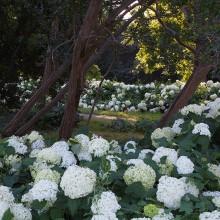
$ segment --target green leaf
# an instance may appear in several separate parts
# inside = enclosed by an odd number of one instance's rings
[[[77,212],[77,211],[79,208],[81,204],[81,201],[79,200],[68,199],[67,204],[67,206],[71,216],[74,217],[74,216]]]
[[[191,214],[193,211],[193,203],[190,201],[182,200],[181,202],[180,211],[185,213],[186,214]]]
[[[147,192],[141,182],[137,182],[135,183],[134,183],[130,185],[125,189],[125,193],[129,195],[132,198],[145,198],[147,196]]]
[[[63,218],[64,216],[64,211],[58,208],[52,208],[50,211],[50,216],[52,220],[63,219],[65,218]]]
[[[11,212],[9,208],[4,214],[2,218],[2,220],[13,220],[14,218],[14,216]]]
[[[24,167],[28,167],[32,165],[33,165],[33,164],[36,159],[37,158],[26,158],[22,160],[22,164]]]
[[[17,182],[19,178],[20,177],[16,174],[12,176],[5,176],[3,179],[4,185],[9,187],[13,187],[14,184],[17,183]]]
[[[32,209],[37,210],[41,210],[46,206],[47,202],[48,201],[43,201],[41,202],[37,200],[36,200],[32,202]]]

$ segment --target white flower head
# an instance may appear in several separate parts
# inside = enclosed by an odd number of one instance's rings
[[[194,163],[186,156],[180,156],[176,162],[177,172],[180,174],[191,174],[194,170]]]
[[[168,148],[162,147],[158,147],[160,148],[157,148],[152,158],[155,162],[160,163],[161,158],[163,157],[167,157],[167,161],[168,161],[175,165],[178,158],[178,155],[175,149]]]
[[[189,181],[190,180],[186,177],[183,177],[179,179],[184,183],[185,183],[185,188],[186,194],[190,194],[194,196],[194,197],[198,197],[199,193],[199,189],[198,188],[194,183],[195,182]]]
[[[197,134],[207,136],[210,138],[211,137],[211,133],[209,129],[209,126],[207,124],[203,123],[199,123],[194,125],[194,129],[192,131],[193,134]]]
[[[101,137],[98,137],[93,139],[89,142],[88,149],[89,153],[94,154],[95,157],[100,157],[106,155],[110,148],[110,145],[108,141]]]
[[[9,187],[5,186],[2,186],[1,184],[0,189],[0,201],[5,202],[9,204],[12,204],[13,203],[15,199]]]
[[[32,220],[32,215],[30,209],[29,209],[25,207],[24,206],[24,205],[20,203],[21,204],[13,204],[10,208],[11,213],[14,215],[14,219],[17,220]]]
[[[39,139],[35,141],[31,144],[31,148],[34,150],[35,149],[41,149],[45,148],[45,145],[44,140],[40,139]]]
[[[93,213],[94,214],[101,214],[105,215],[110,213],[116,213],[121,207],[118,203],[117,199],[115,195],[112,191],[105,191],[107,192],[102,192],[101,195],[94,198],[92,203],[91,210]]]
[[[16,153],[18,154],[25,155],[23,154],[27,153],[28,148],[21,140],[21,138],[15,136],[11,136],[7,141],[8,142],[8,146],[9,146],[13,147]]]
[[[165,128],[158,128],[153,131],[151,135],[152,145],[156,147],[159,147],[159,143],[158,145],[157,141],[159,139],[165,138],[168,142],[171,142],[175,136],[175,134],[172,128],[168,127],[163,127]]]
[[[61,179],[60,185],[62,189],[64,192],[64,194],[72,199],[80,198],[86,196],[92,192],[95,186],[96,180],[96,173],[92,170],[88,168],[83,168],[75,165],[71,165],[73,166],[68,167]]]
[[[186,106],[180,110],[181,114],[185,116],[189,114],[189,113],[193,113],[197,115],[201,115],[204,109],[204,106],[196,104],[191,104]]]
[[[53,203],[55,202],[57,198],[58,186],[55,182],[47,180],[40,180],[39,182],[35,183],[28,193],[24,194],[22,197],[22,202],[26,202],[31,203],[35,200],[42,201],[47,201],[51,203]]]
[[[154,154],[154,151],[149,149],[144,149],[142,150],[141,150],[139,154],[138,159],[140,159],[144,160],[146,158],[147,154]]]
[[[111,214],[107,214],[103,215],[104,214],[93,215],[92,219],[90,220],[118,220],[118,219],[115,213],[109,213]]]
[[[7,202],[1,201],[0,202],[0,219],[2,219],[5,213],[9,208],[9,204]]]
[[[199,215],[199,220],[219,220],[220,218],[220,211],[216,210],[215,211],[209,212],[204,212]]]
[[[61,157],[54,149],[50,148],[46,148],[42,149],[38,154],[37,157],[37,161],[44,161],[51,164],[55,165],[59,165],[61,161]]]
[[[37,140],[43,140],[43,136],[38,133],[40,132],[34,131],[33,131],[26,137],[29,142],[32,143],[36,141]]]
[[[179,119],[175,120],[175,121],[172,127],[173,132],[177,134],[180,134],[182,129],[180,126],[181,125],[184,123],[184,119]]]
[[[167,176],[162,176],[159,180],[159,182],[157,192],[157,200],[163,203],[168,208],[176,209],[180,207],[180,202],[182,198],[185,194],[186,192],[185,190],[186,186],[184,182],[176,178]]]
[[[123,177],[126,184],[129,185],[136,182],[141,182],[143,186],[147,189],[148,189],[152,188],[155,182],[156,178],[156,174],[155,172],[150,166],[143,163],[144,164],[139,164],[134,166],[130,166],[125,172]]]
[[[40,170],[37,174],[35,178],[35,183],[36,183],[42,180],[48,180],[56,183],[57,184],[58,184],[60,179],[60,175],[57,171],[49,169],[42,169],[44,170]]]

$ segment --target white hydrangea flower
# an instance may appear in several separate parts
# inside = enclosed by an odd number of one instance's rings
[[[121,161],[121,158],[118,157],[113,155],[107,155],[106,158],[110,163],[110,171],[112,171],[116,172],[118,168],[116,162],[116,160]]]
[[[181,125],[184,123],[184,119],[181,118],[176,120],[175,121],[172,127],[173,132],[177,134],[180,134],[182,129],[180,126]]]
[[[155,162],[160,163],[161,158],[163,157],[167,157],[167,161],[168,161],[175,165],[178,158],[178,155],[175,149],[168,148],[162,147],[158,147],[160,148],[157,148],[152,158]]]
[[[8,145],[9,146],[13,147],[16,153],[18,154],[25,155],[23,154],[27,153],[28,147],[23,143],[22,143],[20,138],[15,136],[11,136],[7,141]]]
[[[16,170],[17,166],[21,163],[22,158],[18,155],[9,155],[9,156],[5,158],[5,163],[6,165],[11,167],[12,168]]]
[[[22,197],[22,202],[26,202],[31,203],[35,200],[37,200],[41,202],[43,201],[47,201],[51,203],[53,203],[55,202],[57,198],[58,186],[55,182],[47,180],[40,180],[39,182],[35,183],[28,193],[24,194]]]
[[[153,131],[151,135],[152,145],[156,147],[159,147],[159,143],[158,145],[157,140],[163,138],[167,138],[165,139],[169,142],[171,142],[175,136],[175,134],[173,130],[171,130],[173,129],[169,127],[165,127],[163,128],[158,128]]]
[[[92,156],[90,152],[88,151],[88,147],[90,140],[88,136],[83,134],[78,134],[80,135],[76,135],[74,138],[81,146],[80,150],[81,151],[77,152],[78,159],[81,161],[83,160],[86,161],[92,161]]]
[[[39,155],[37,154],[42,150],[40,149],[35,149],[31,151],[29,155],[30,158],[35,158]]]
[[[26,137],[29,142],[32,143],[36,141],[37,140],[43,140],[43,136],[38,133],[40,132],[34,131],[33,131]]]
[[[13,204],[10,208],[11,213],[14,215],[14,219],[17,220],[32,220],[32,215],[30,209],[29,209],[23,206],[25,205],[22,204]]]
[[[188,180],[188,178],[184,177],[180,178],[181,182],[182,180],[184,184],[185,182],[185,190],[186,194],[190,194],[194,196],[194,197],[198,197],[199,193],[199,189],[198,188],[193,182]]]
[[[151,220],[151,218],[148,218],[145,217],[141,218],[133,218],[130,220]]]
[[[118,141],[114,140],[113,139],[110,143],[110,148],[109,153],[116,154],[114,153],[118,154],[121,154],[122,152],[121,146],[119,145]]]
[[[150,154],[148,153],[153,154],[154,154],[154,151],[149,149],[145,149],[141,150],[139,154],[138,159],[140,159],[144,160],[146,158],[147,154]]]
[[[157,200],[163,203],[168,208],[176,209],[180,207],[180,202],[182,198],[185,194],[186,192],[185,190],[186,186],[184,182],[176,178],[167,176],[162,176],[159,180],[159,182],[157,190]]]
[[[156,174],[154,170],[148,165],[144,164],[139,164],[135,166],[130,166],[125,172],[123,177],[126,184],[129,185],[136,182],[141,182],[143,186],[147,189],[148,189],[152,188],[155,182],[156,178]]]
[[[59,142],[55,142],[51,147],[57,154],[61,155],[64,151],[68,151],[69,149],[69,144],[65,141],[57,141]]]
[[[2,219],[5,213],[9,208],[9,204],[7,202],[1,201],[0,202],[0,219]]]
[[[186,156],[180,156],[176,162],[177,172],[180,174],[189,174],[193,173],[194,169],[194,163]]]
[[[71,165],[73,166],[68,167],[61,179],[60,185],[64,192],[64,194],[72,199],[80,198],[86,196],[92,192],[95,186],[96,180],[96,173],[92,170],[88,168],[83,168],[75,165]]]
[[[54,149],[50,148],[46,148],[42,149],[38,154],[37,157],[37,161],[44,161],[51,164],[58,165],[59,165],[61,161],[61,157]]]
[[[60,175],[57,171],[49,169],[42,169],[44,170],[40,170],[37,174],[35,178],[35,183],[36,183],[42,180],[48,180],[56,183],[57,184],[58,184],[60,179]]]
[[[199,123],[194,125],[194,129],[192,131],[193,134],[196,134],[208,136],[209,138],[211,137],[211,133],[209,129],[209,126],[207,124],[203,123]]]
[[[112,191],[104,191],[106,192],[102,192],[100,196],[98,196],[94,197],[91,208],[92,213],[95,214],[100,214],[107,215],[112,213],[116,213],[121,207],[118,203],[117,199],[115,195]]]
[[[108,215],[107,214],[105,215],[100,214],[98,215],[94,215],[91,220],[118,220],[117,216],[115,215],[117,214],[112,213]]]
[[[204,106],[196,104],[191,104],[186,106],[180,110],[181,114],[185,116],[189,114],[189,113],[193,113],[197,115],[201,115],[204,109]]]
[[[213,164],[208,164],[208,170],[212,173],[218,178],[219,178],[220,181],[220,163],[219,165]]]
[[[5,202],[9,204],[12,204],[13,203],[15,199],[11,191],[10,192],[10,188],[6,186],[1,185],[0,188],[0,201]]]
[[[79,160],[82,161],[92,161],[92,156],[88,151],[87,149],[84,150],[83,148],[77,155]]]
[[[220,208],[220,197],[214,197],[212,200],[212,201],[217,208]]]
[[[40,139],[39,139],[35,141],[31,144],[31,148],[34,150],[35,149],[41,149],[45,148],[45,144],[44,140]]]
[[[136,150],[137,144],[135,141],[129,141],[127,142],[126,142],[124,146],[124,150],[126,151],[130,149],[131,149],[131,148]]]
[[[125,163],[128,165],[141,165],[145,164],[143,160],[141,159],[130,159]]]
[[[82,147],[88,147],[89,142],[90,140],[88,136],[83,134],[78,134],[80,135],[76,135],[74,138],[76,141],[82,145]]]
[[[206,118],[212,118],[214,119],[220,115],[220,98],[217,98],[215,101],[211,102],[208,103],[205,109],[209,111],[208,112],[206,115]]]
[[[101,137],[98,137],[93,139],[89,142],[88,149],[89,153],[94,154],[95,157],[100,157],[106,155],[110,148],[110,145],[108,141]]]
[[[220,191],[206,191],[202,193],[203,196],[212,197],[220,197]]]
[[[60,166],[66,168],[72,165],[77,163],[77,161],[74,155],[71,151],[66,151],[62,153],[62,162]]]
[[[220,191],[206,191],[202,193],[203,196],[212,197],[213,197],[212,200],[212,201],[217,208],[220,208]]]
[[[30,168],[31,176],[35,179],[38,172],[39,172],[44,169],[48,169],[53,167],[54,166],[50,166],[44,161],[35,161],[31,167],[30,165]]]
[[[199,215],[199,220],[220,220],[220,211],[216,210],[215,211],[209,212],[204,212]]]
[[[165,213],[164,209],[160,209],[159,214],[154,216],[152,219],[153,220],[173,220],[174,218],[173,214],[171,212],[169,213]]]

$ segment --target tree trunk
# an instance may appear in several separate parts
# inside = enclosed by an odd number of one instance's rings
[[[93,31],[97,24],[99,12],[102,4],[102,0],[91,0],[82,26],[74,48],[73,55],[72,64],[72,68],[70,76],[69,83],[68,97],[65,109],[63,118],[61,124],[59,134],[60,138],[67,139],[71,136],[72,132],[76,119],[76,112],[78,105],[77,97],[79,97],[80,93],[79,89],[81,88],[81,83],[83,75],[84,66],[88,59],[89,47],[89,38],[92,31]]]
[[[54,106],[63,98],[68,89],[68,85],[64,86],[66,87],[63,87],[53,100],[42,108],[35,116],[20,128],[15,132],[15,136],[16,135],[20,136],[25,134],[31,130],[36,122],[45,114]]]
[[[167,111],[168,112],[165,112],[162,118],[159,123],[159,127],[164,127],[172,117],[175,114],[182,108],[186,105],[192,96],[195,92],[201,82],[205,81],[208,74],[212,67],[212,65],[205,65],[199,64],[198,66],[196,65],[192,75],[191,76],[182,90],[176,98],[174,102]]]
[[[49,79],[43,84],[40,87],[33,95],[28,102],[26,102],[16,114],[6,127],[4,129],[2,133],[2,136],[6,137],[12,135],[16,130],[22,123],[27,116],[29,112],[39,99],[42,98],[55,81],[57,81],[62,74],[66,71],[70,64],[71,63],[69,58],[68,57],[58,69],[55,73],[53,73]]]

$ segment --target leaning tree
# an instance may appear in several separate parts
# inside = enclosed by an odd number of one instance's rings
[[[53,106],[67,94],[65,108],[59,134],[60,134],[60,138],[64,138],[66,139],[70,137],[76,121],[76,112],[78,107],[80,96],[84,86],[85,76],[88,69],[114,41],[117,41],[117,39],[136,18],[143,15],[144,11],[156,1],[152,0],[146,1],[126,0],[116,1],[92,0],[88,3],[88,8],[81,26],[74,33],[74,35],[77,31],[77,36],[75,35],[65,42],[62,43],[65,44],[71,42],[70,46],[73,47],[68,52],[62,64],[51,71],[50,64],[50,51],[44,72],[47,76],[42,78],[45,80],[40,85],[39,89],[34,92],[29,101],[24,104],[5,128],[1,135],[5,136],[9,136],[13,134],[21,135],[29,131],[37,121],[41,117]],[[28,114],[36,103],[40,101],[47,93],[51,86],[62,77],[65,72],[70,76],[66,83],[66,86],[62,88],[54,98],[41,109],[39,111],[33,118],[27,120]],[[123,17],[130,11],[138,7],[135,11],[130,18],[126,19]],[[49,68],[50,74],[46,73]]]
[[[207,75],[211,70],[219,68],[220,34],[219,30],[220,18],[220,1],[216,0],[205,1],[201,0],[195,0],[189,1],[185,0],[181,1],[175,0],[157,0],[155,4],[154,4],[146,10],[144,19],[137,19],[135,23],[129,28],[125,37],[138,43],[140,49],[137,55],[140,67],[148,72],[160,69],[164,69],[168,70],[170,75],[176,76],[176,71],[181,71],[181,75],[185,74],[185,78],[189,78],[185,86],[168,110],[163,116],[158,126],[164,126],[179,109],[186,105],[196,90],[199,84],[207,78]]]

